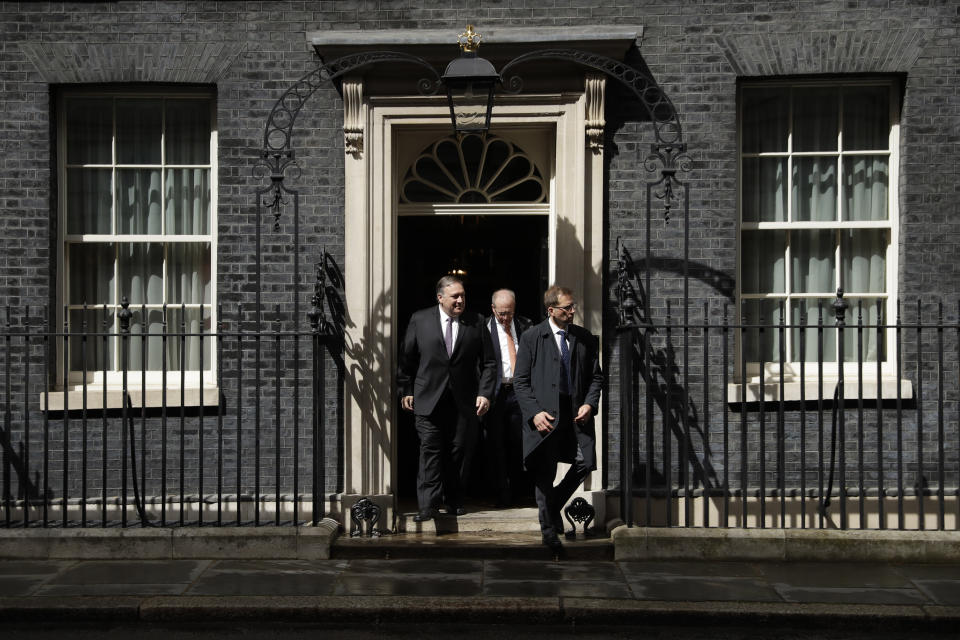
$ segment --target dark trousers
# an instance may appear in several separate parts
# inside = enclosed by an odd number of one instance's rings
[[[529,481],[525,477],[522,460],[522,434],[523,422],[522,413],[514,393],[512,385],[504,385],[500,388],[493,406],[484,421],[485,443],[485,453],[487,457],[489,486],[495,491],[498,498],[504,498],[512,491],[515,495],[519,492],[523,492]]]
[[[419,509],[436,508],[443,504],[458,506],[462,504],[461,490],[466,481],[475,441],[477,435],[471,424],[458,410],[451,393],[447,391],[429,416],[416,415],[415,424],[420,442],[420,456],[417,481],[417,496]]]
[[[537,454],[528,460],[528,467],[532,473],[535,487],[535,495],[542,535],[563,534],[564,528],[561,510],[589,473],[581,451],[577,444],[574,429],[572,404],[569,397],[562,396],[556,430],[538,447]],[[576,456],[570,468],[558,484],[554,486],[558,461],[563,450],[576,449]]]

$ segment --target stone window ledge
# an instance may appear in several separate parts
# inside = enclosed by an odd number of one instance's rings
[[[801,398],[801,386],[803,386],[803,400],[808,401],[818,401],[821,386],[816,378],[806,380],[803,384],[798,380],[786,380],[783,384],[783,401],[788,402],[799,402]],[[877,398],[879,385],[880,397],[884,400],[895,400],[897,396],[897,380],[893,378],[881,378],[878,385],[877,379],[863,379],[862,390],[864,401],[868,402]],[[745,383],[728,383],[727,388],[727,403],[732,404],[740,404],[743,400],[743,387],[746,386],[746,402],[761,402],[759,379],[754,378]],[[780,402],[780,380],[775,377],[769,377],[764,380],[763,389],[763,402]],[[844,395],[846,401],[856,400],[858,393],[858,382],[855,377],[844,379]],[[824,378],[822,384],[824,401],[832,401],[839,381],[835,378]],[[911,380],[900,380],[900,399],[905,400],[913,399],[913,390]]]
[[[201,389],[198,385],[181,387],[167,386],[165,393],[163,387],[142,387],[129,385],[127,391],[133,408],[162,408],[165,394],[167,408],[192,407],[216,407],[220,400],[220,391],[218,387],[205,385]],[[66,404],[70,412],[82,410],[84,405],[83,385],[71,386],[67,391],[59,389],[40,394],[39,403],[41,412],[47,410],[47,399],[49,396],[49,411],[63,411]],[[86,388],[86,406],[87,410],[118,409],[123,408],[123,390],[118,386],[107,384],[105,408],[103,386],[99,384],[89,384]]]

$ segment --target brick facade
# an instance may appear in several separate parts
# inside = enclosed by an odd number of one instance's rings
[[[801,75],[895,74],[904,81],[900,144],[900,230],[898,293],[907,302],[920,297],[928,306],[943,297],[953,321],[960,274],[955,248],[960,239],[960,11],[956,2],[915,1],[683,2],[548,0],[534,2],[372,1],[348,0],[309,2],[168,2],[34,3],[0,2],[0,151],[0,303],[13,306],[15,320],[29,304],[36,323],[42,307],[55,304],[56,198],[52,96],[57,85],[80,83],[191,83],[216,87],[218,123],[217,288],[228,328],[237,302],[251,308],[254,294],[255,189],[263,184],[253,173],[266,119],[277,97],[318,62],[305,34],[325,30],[449,29],[455,35],[469,20],[480,29],[501,26],[576,26],[580,24],[643,24],[643,40],[627,61],[649,70],[679,111],[694,168],[682,176],[690,188],[691,314],[699,318],[704,301],[718,315],[724,302],[734,303],[737,245],[737,164],[736,91],[738,79]],[[300,324],[306,328],[316,247],[323,246],[343,264],[343,162],[342,101],[332,86],[319,89],[298,121],[295,145],[302,174],[295,186],[301,197]],[[644,243],[643,194],[649,175],[642,166],[650,143],[649,125],[638,120],[622,89],[608,84],[606,151],[606,224],[608,308],[604,311],[606,336],[614,336],[615,243],[618,236],[638,256]],[[654,287],[648,293],[655,317],[664,318],[668,299],[676,310],[681,295],[682,211],[675,211],[668,225],[655,213],[653,224]],[[286,215],[278,233],[263,225],[263,301],[271,319],[275,305],[291,310],[293,225]],[[618,356],[613,338],[605,340],[607,476],[612,487],[617,477]],[[327,489],[334,490],[342,440],[336,367],[327,364]],[[238,422],[229,397],[237,372],[226,365],[226,432],[233,433]],[[691,398],[703,397],[695,369],[689,387]],[[251,443],[249,415],[240,418],[245,441]],[[702,346],[693,345],[690,362],[702,362]],[[32,371],[32,387],[42,388],[41,371]],[[309,381],[302,380],[304,404],[309,401]],[[273,478],[272,461],[264,464],[264,478]],[[43,422],[40,412],[31,412],[34,426]],[[948,349],[955,349],[955,332],[948,336]],[[272,400],[265,400],[264,415],[273,411]],[[62,439],[54,424],[51,441]],[[711,401],[721,406],[719,389]],[[14,363],[23,356],[8,352]]]

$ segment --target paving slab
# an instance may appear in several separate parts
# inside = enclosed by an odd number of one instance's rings
[[[60,573],[51,583],[61,585],[125,584],[188,584],[197,578],[210,564],[210,560],[164,560],[162,561],[91,561],[78,563]]]
[[[939,605],[960,606],[960,580],[914,580],[914,584],[935,603]]]
[[[262,560],[226,560],[213,563],[185,592],[190,595],[220,595],[224,596],[255,595],[331,595],[335,579],[348,564],[344,561]]]
[[[0,561],[0,579],[6,576],[49,576],[57,573],[75,563],[71,561],[27,560],[9,560],[7,561]]]
[[[562,562],[546,561],[492,561],[485,562],[484,574],[485,580],[528,580],[611,581],[623,582],[624,576],[616,562],[602,562],[566,561]]]
[[[890,566],[879,564],[856,563],[798,562],[764,563],[758,565],[764,575],[771,583],[790,587],[875,588],[912,588],[909,580]]]
[[[923,605],[931,602],[927,596],[916,589],[860,588],[791,587],[793,586],[774,585],[776,590],[786,602],[801,603],[835,603],[858,604],[893,605]]]
[[[776,602],[783,601],[771,585],[762,579],[729,577],[653,576],[627,578],[628,584],[637,599],[682,602],[725,601]]]
[[[348,575],[423,575],[427,576],[434,575],[474,575],[479,576],[483,573],[484,562],[477,560],[463,560],[443,558],[437,559],[419,559],[376,560],[366,559],[351,560],[345,570]]]
[[[679,561],[622,561],[617,563],[621,571],[628,578],[638,578],[646,575],[673,576],[753,577],[758,578],[764,576],[758,564],[743,562]]]
[[[332,595],[424,596],[469,596],[482,594],[481,576],[457,576],[443,577],[439,575],[429,580],[425,580],[422,575],[368,575],[341,575],[336,582]]]
[[[485,580],[483,590],[484,596],[515,597],[531,596],[540,597],[587,597],[610,598],[629,598],[633,595],[626,583],[619,582],[559,580],[543,581],[531,581],[513,580],[509,581]]]

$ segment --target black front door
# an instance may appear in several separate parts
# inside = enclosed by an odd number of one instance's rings
[[[513,289],[517,296],[517,313],[538,322],[543,317],[542,296],[548,284],[548,217],[541,215],[400,216],[398,223],[398,285],[397,298],[399,341],[404,334],[411,314],[418,309],[436,304],[435,285],[441,277],[450,273],[459,273],[465,284],[468,311],[489,316],[492,292],[502,288]],[[405,506],[414,501],[418,460],[418,442],[411,414],[400,410],[398,424],[397,493]],[[483,457],[483,447],[477,446],[473,466],[475,472],[467,495],[481,499],[486,498]]]

